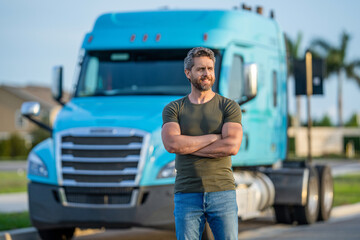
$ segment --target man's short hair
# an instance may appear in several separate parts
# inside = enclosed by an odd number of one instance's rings
[[[190,71],[194,65],[194,58],[197,57],[201,57],[205,56],[210,58],[214,63],[215,64],[216,59],[213,51],[207,48],[201,47],[198,47],[191,49],[188,53],[186,58],[184,60],[184,69],[188,70]]]

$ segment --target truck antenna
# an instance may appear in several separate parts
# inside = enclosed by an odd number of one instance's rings
[[[263,13],[263,7],[259,6],[257,6],[256,9],[257,14],[262,15]]]
[[[275,18],[275,15],[274,10],[271,10],[270,13],[270,18],[273,19]]]
[[[246,10],[251,11],[251,7],[246,5],[246,4],[243,3],[242,5],[242,9]]]

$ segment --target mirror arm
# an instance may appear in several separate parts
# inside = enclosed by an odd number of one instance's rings
[[[55,99],[60,105],[65,106],[66,102],[65,102],[60,99]]]
[[[24,115],[22,116],[26,118],[40,127],[50,132],[51,135],[53,131],[53,129],[52,128],[45,124],[35,119],[28,115]]]
[[[250,101],[256,97],[256,95],[251,97],[250,97],[243,101],[240,101],[239,104],[240,106]]]
[[[63,93],[63,67],[61,66],[55,66],[53,69],[53,80],[52,87],[51,92],[52,90],[52,95],[55,101],[57,101],[60,105],[65,106],[66,102],[62,101]]]

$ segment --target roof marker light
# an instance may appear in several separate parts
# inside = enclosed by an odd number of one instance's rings
[[[93,39],[93,35],[90,35],[87,41],[89,43],[91,43]]]
[[[144,34],[143,38],[143,42],[147,41],[148,37],[148,34]]]
[[[136,37],[135,34],[132,34],[130,40],[131,42],[135,42],[134,41]]]
[[[206,41],[208,40],[208,34],[206,32],[203,36],[203,40]]]
[[[256,12],[260,15],[264,14],[263,13],[263,7],[259,6],[256,7]]]
[[[161,38],[161,34],[157,34],[156,37],[156,42],[159,42]]]

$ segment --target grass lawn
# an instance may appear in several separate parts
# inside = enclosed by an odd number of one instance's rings
[[[0,213],[0,231],[2,231],[20,228],[30,227],[31,225],[30,221],[29,214],[28,212],[24,212],[20,213]]]
[[[334,206],[344,205],[349,204],[360,202],[360,175],[359,173],[357,174],[352,174],[341,176],[335,177],[334,180]]]
[[[24,172],[0,172],[0,194],[6,193],[25,192],[27,191],[27,182],[26,173]]]
[[[27,158],[27,156],[23,156],[9,157],[0,156],[0,161],[25,161]]]

